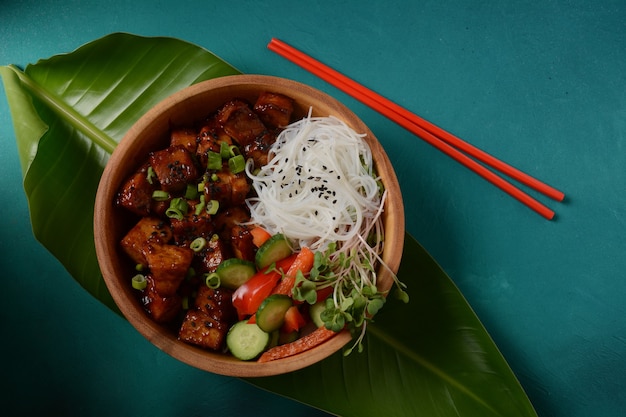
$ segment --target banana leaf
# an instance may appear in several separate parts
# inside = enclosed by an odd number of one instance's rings
[[[42,60],[22,70],[12,65],[0,67],[12,116],[34,235],[64,266],[83,288],[113,310],[119,313],[101,277],[95,253],[92,228],[94,199],[99,179],[110,154],[126,131],[142,114],[171,93],[203,80],[240,72],[203,48],[172,38],[149,38],[120,33],[115,33],[87,44],[72,52]],[[364,352],[343,356],[340,352],[319,363],[299,371],[274,377],[246,379],[251,384],[337,415],[376,416],[537,416],[520,384],[477,317],[452,281],[417,241],[407,234],[405,252],[398,276],[409,285],[410,304],[390,300],[368,328]]]

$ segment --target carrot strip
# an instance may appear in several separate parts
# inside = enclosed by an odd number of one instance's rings
[[[290,296],[293,288],[295,284],[297,272],[300,271],[304,274],[308,273],[312,269],[314,262],[314,253],[307,247],[303,247],[297,255],[293,263],[285,274],[285,275],[274,289],[272,294],[282,294]]]
[[[278,346],[272,348],[263,353],[258,360],[258,362],[267,362],[292,356],[304,352],[317,346],[327,341],[339,333],[326,329],[323,325],[309,334],[302,337],[291,343]]]
[[[250,230],[250,234],[252,235],[253,243],[257,248],[261,246],[266,241],[271,237],[271,234],[263,228],[259,226],[256,226]]]

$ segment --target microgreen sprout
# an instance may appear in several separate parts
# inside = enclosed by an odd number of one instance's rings
[[[374,265],[376,260],[382,262],[370,245],[361,245],[353,248],[348,252],[338,249],[337,243],[331,243],[325,251],[319,251],[315,253],[314,264],[309,276],[305,277],[301,272],[298,273],[292,294],[294,299],[312,304],[316,302],[317,290],[331,286],[333,290],[332,296],[327,299],[325,308],[320,317],[329,330],[340,331],[347,326],[356,340],[354,344],[343,353],[348,356],[356,347],[360,353],[364,349],[362,344],[368,324],[385,303],[386,299],[385,295],[379,291],[376,285],[377,274]],[[404,291],[405,285],[394,275],[396,293],[402,301],[408,302],[408,294]]]

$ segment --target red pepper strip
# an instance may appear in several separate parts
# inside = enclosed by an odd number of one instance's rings
[[[282,294],[290,296],[292,295],[292,290],[295,284],[297,272],[300,271],[304,274],[309,273],[313,266],[314,262],[314,253],[307,247],[302,247],[298,253],[293,263],[283,278],[273,291],[273,294]]]
[[[303,352],[320,345],[339,333],[326,329],[323,325],[309,334],[302,337],[291,343],[278,346],[272,348],[263,353],[258,360],[258,362],[267,362],[292,356]]]
[[[295,259],[297,255],[295,254],[276,262],[274,270],[268,271],[269,267],[265,268],[258,272],[238,288],[234,291],[232,298],[233,305],[236,309],[240,320],[248,316],[255,314],[263,300],[268,297],[282,276],[282,271],[288,270]]]
[[[297,306],[291,306],[287,311],[285,315],[285,319],[281,331],[285,333],[290,333],[299,331],[306,323],[305,319],[302,315]]]
[[[317,290],[317,295],[316,302],[319,302],[326,299],[327,298],[333,293],[334,289],[334,288],[329,286],[321,289]]]

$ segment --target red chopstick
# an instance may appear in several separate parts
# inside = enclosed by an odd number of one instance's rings
[[[554,212],[544,205],[458,150],[455,146],[473,156],[484,163],[497,169],[524,184],[558,201],[562,201],[564,197],[563,193],[510,166],[414,114],[307,55],[277,39],[273,38],[268,45],[269,49],[318,76],[348,94],[384,115],[481,176],[517,199],[549,220],[554,217]]]

